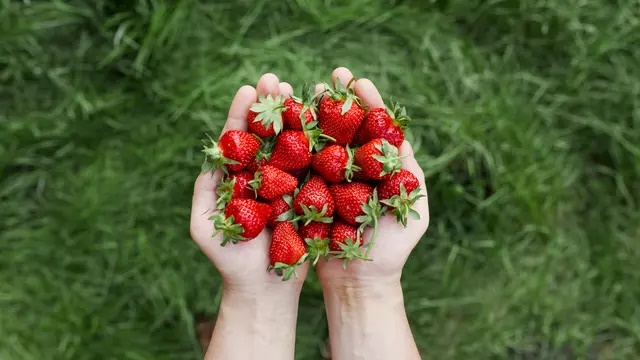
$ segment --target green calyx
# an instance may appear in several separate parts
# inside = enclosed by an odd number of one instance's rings
[[[261,171],[257,171],[254,175],[253,179],[249,181],[247,185],[252,188],[256,197],[257,197],[257,192],[262,186],[262,179],[263,179]]]
[[[411,119],[407,114],[406,108],[401,106],[398,102],[389,101],[392,105],[392,108],[386,107],[387,114],[388,113],[395,124],[401,128],[402,130],[406,129]]]
[[[306,237],[305,241],[307,245],[307,249],[310,259],[313,259],[312,264],[314,267],[317,263],[320,257],[328,258],[329,250],[329,239],[324,239],[317,237],[313,238],[315,239],[307,238]]]
[[[344,177],[346,181],[351,182],[352,179],[355,173],[361,170],[361,168],[354,163],[355,158],[354,154],[354,150],[347,145],[346,148],[348,158],[347,163],[345,166],[345,170]]]
[[[326,215],[328,207],[328,204],[324,203],[322,210],[318,211],[315,206],[306,207],[308,206],[301,204],[301,208],[303,209],[303,214],[295,218],[294,221],[302,221],[306,226],[312,222],[333,223],[333,217],[327,217]]]
[[[380,178],[388,174],[394,174],[400,171],[402,167],[401,159],[404,157],[399,156],[398,148],[391,144],[385,139],[381,139],[381,144],[376,145],[376,149],[382,153],[382,155],[373,155],[372,157],[376,160],[382,164],[382,170],[380,174]]]
[[[354,259],[359,259],[365,261],[373,261],[361,252],[363,247],[359,245],[359,239],[355,240],[351,238],[347,238],[344,243],[339,243],[341,250],[339,251],[331,251],[330,254],[334,255],[338,259],[343,259],[343,269],[345,269],[350,261]],[[362,236],[358,232],[358,237]]]
[[[220,182],[217,187],[216,190],[218,197],[216,201],[216,209],[223,209],[232,199],[235,183],[235,178],[231,179],[231,178],[225,176]]]
[[[386,209],[386,207],[381,204],[378,198],[377,189],[374,189],[373,193],[367,202],[363,204],[361,208],[364,214],[355,218],[360,225],[358,231],[362,234],[367,226],[373,226],[373,232],[370,241],[367,245],[367,250],[364,258],[368,258],[370,252],[375,242],[378,229],[378,218],[383,214]]]
[[[215,236],[222,232],[222,239],[221,246],[224,246],[228,243],[236,244],[241,241],[245,241],[247,239],[240,235],[244,233],[244,229],[241,225],[234,222],[235,221],[234,216],[226,217],[222,212],[220,213],[209,218],[209,219],[214,221],[215,232],[212,234]]]
[[[201,172],[205,173],[219,169],[222,169],[225,174],[229,174],[226,165],[239,164],[239,162],[231,159],[226,158],[222,153],[222,151],[217,142],[215,141],[207,134],[208,139],[203,140],[203,144],[204,144],[202,152],[205,154],[205,159],[201,167]]]
[[[335,101],[345,101],[341,109],[341,115],[344,115],[350,109],[354,102],[359,106],[364,109],[365,108],[360,98],[356,96],[353,88],[350,88],[351,84],[356,80],[353,77],[345,87],[340,80],[333,82],[333,88],[330,88],[328,84],[325,84],[326,91],[328,92],[329,98]]]
[[[412,208],[413,204],[420,198],[424,197],[424,195],[420,193],[420,188],[417,188],[410,193],[407,193],[406,188],[402,182],[400,185],[400,194],[392,196],[390,199],[381,200],[382,203],[392,208],[391,213],[395,215],[398,221],[405,227],[407,226],[407,220],[409,214],[416,219],[420,219],[419,213]]]
[[[253,121],[261,123],[266,129],[273,125],[274,133],[279,134],[282,130],[283,126],[282,113],[285,109],[284,102],[284,97],[281,95],[276,96],[275,98],[270,94],[265,97],[262,93],[259,97],[259,102],[252,105],[250,110],[258,114]]]
[[[303,131],[309,142],[309,150],[311,151],[313,150],[318,151],[322,150],[328,141],[336,142],[336,140],[332,137],[325,134],[322,131],[318,126],[318,121],[313,121],[306,124],[303,123]]]
[[[255,156],[256,161],[267,160],[269,160],[272,154],[274,146],[275,146],[275,138],[273,137],[266,140],[264,140],[256,136],[260,141],[262,145],[261,146]]]
[[[277,262],[273,265],[269,266],[267,270],[270,272],[273,271],[279,276],[282,277],[282,281],[287,281],[293,276],[298,277],[296,269],[304,263],[307,259],[310,254],[306,253],[294,264],[288,264]]]
[[[293,100],[303,105],[303,107],[300,113],[300,119],[303,129],[305,128],[306,122],[305,114],[308,109],[311,114],[314,121],[317,119],[317,97],[323,94],[321,93],[315,94],[315,86],[309,83],[305,83],[302,88],[302,98],[292,96]]]
[[[293,205],[292,207],[293,200],[291,196],[289,195],[283,195],[282,197],[288,206],[288,210],[282,213],[278,216],[276,220],[279,222],[283,222],[290,221],[293,219],[295,214],[293,210]]]

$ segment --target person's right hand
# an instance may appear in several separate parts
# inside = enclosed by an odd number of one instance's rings
[[[399,282],[402,269],[410,253],[427,229],[429,222],[429,212],[424,174],[414,157],[411,145],[405,140],[399,150],[400,156],[405,156],[402,160],[402,167],[414,174],[420,182],[421,191],[424,196],[416,201],[414,208],[420,216],[420,220],[409,216],[407,227],[397,222],[396,217],[389,213],[379,218],[379,228],[374,245],[368,256],[373,261],[366,261],[355,259],[349,262],[346,269],[343,269],[343,263],[339,258],[328,261],[320,261],[317,266],[317,273],[325,289],[347,285],[354,287],[385,283],[395,284]],[[372,82],[367,79],[360,79],[352,83],[356,94],[369,109],[384,107],[383,101],[378,91]],[[345,86],[353,77],[352,73],[346,68],[338,68],[333,73],[334,82],[341,81]],[[364,233],[363,237],[365,244],[369,242],[373,231],[369,227]]]

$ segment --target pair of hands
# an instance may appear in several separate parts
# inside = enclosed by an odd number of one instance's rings
[[[265,296],[272,297],[278,293],[298,295],[309,269],[309,262],[298,268],[298,277],[285,282],[275,274],[267,272],[271,232],[267,228],[255,239],[230,246],[220,247],[221,236],[212,236],[214,229],[213,223],[209,218],[216,207],[216,187],[222,176],[220,169],[212,173],[201,174],[195,182],[190,227],[193,239],[221,273],[225,291],[235,293],[245,293],[255,297]],[[408,256],[428,227],[429,221],[429,212],[423,171],[416,161],[410,144],[405,140],[400,149],[403,168],[413,173],[419,180],[424,197],[415,202],[414,209],[420,214],[420,220],[410,218],[406,228],[397,222],[394,215],[386,215],[380,218],[376,244],[370,252],[371,262],[356,260],[350,262],[346,270],[342,269],[342,260],[325,261],[321,259],[318,263],[316,270],[325,292],[344,293],[345,289],[356,289],[359,297],[367,297],[367,289],[378,289],[382,286],[398,287],[402,270]],[[247,118],[251,105],[257,101],[258,93],[289,96],[294,93],[290,84],[281,81],[274,74],[264,74],[255,87],[245,85],[238,90],[231,104],[227,121],[221,133],[234,129],[247,130]],[[368,109],[384,107],[383,100],[373,83],[367,79],[360,79],[352,83],[356,94]],[[331,74],[334,82],[340,81],[346,86],[354,76],[347,68],[338,68]],[[364,234],[365,244],[369,239],[372,232],[369,228]]]

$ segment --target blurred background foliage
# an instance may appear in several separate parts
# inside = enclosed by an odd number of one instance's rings
[[[188,221],[192,185],[202,159],[199,140],[205,132],[219,132],[235,89],[246,83],[254,84],[263,72],[273,72],[286,82],[328,81],[333,68],[346,65],[358,76],[372,79],[383,94],[405,103],[414,119],[411,135],[429,187],[433,224],[407,263],[403,279],[406,305],[414,334],[425,359],[631,359],[640,357],[640,68],[640,2],[617,0],[394,0],[285,0],[281,1],[113,0],[0,0],[0,359],[195,359],[201,356],[194,329],[194,313],[217,311],[219,276],[189,238]],[[317,360],[327,332],[320,286],[312,275],[302,294],[296,358]]]

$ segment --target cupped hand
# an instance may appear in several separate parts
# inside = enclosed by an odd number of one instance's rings
[[[392,282],[399,281],[403,267],[409,255],[429,226],[429,212],[424,173],[415,159],[411,145],[405,140],[399,150],[399,154],[403,156],[402,167],[415,175],[420,183],[422,197],[415,202],[414,208],[421,218],[417,219],[410,216],[406,227],[396,221],[396,217],[390,213],[378,218],[378,231],[375,239],[375,243],[367,256],[373,261],[365,261],[357,259],[351,260],[343,270],[343,261],[339,259],[332,259],[328,261],[320,260],[317,266],[317,273],[324,286],[341,286],[346,283],[350,286],[365,286],[369,283]],[[360,79],[351,83],[356,94],[368,109],[384,107],[383,101],[374,84],[369,79]],[[346,86],[354,76],[347,68],[338,68],[333,73],[333,82],[341,82]],[[373,228],[367,228],[364,232],[363,237],[365,245],[369,243],[373,232]],[[318,86],[317,90],[321,91],[323,86]]]
[[[213,223],[209,218],[217,213],[216,208],[216,188],[222,176],[222,171],[218,171],[199,174],[195,182],[190,225],[191,237],[214,264],[221,274],[225,287],[242,291],[254,292],[264,290],[267,286],[271,292],[273,287],[300,287],[305,278],[308,270],[308,262],[297,268],[297,278],[294,277],[288,281],[284,281],[274,273],[268,272],[269,260],[269,250],[271,242],[271,231],[265,228],[257,237],[249,241],[221,246],[222,238],[221,234],[213,236],[215,230]],[[221,133],[231,130],[247,130],[247,118],[251,105],[257,101],[257,93],[264,94],[291,96],[293,92],[292,87],[288,83],[282,82],[273,74],[265,74],[260,79],[256,87],[245,85],[238,90],[232,102],[226,123]]]

